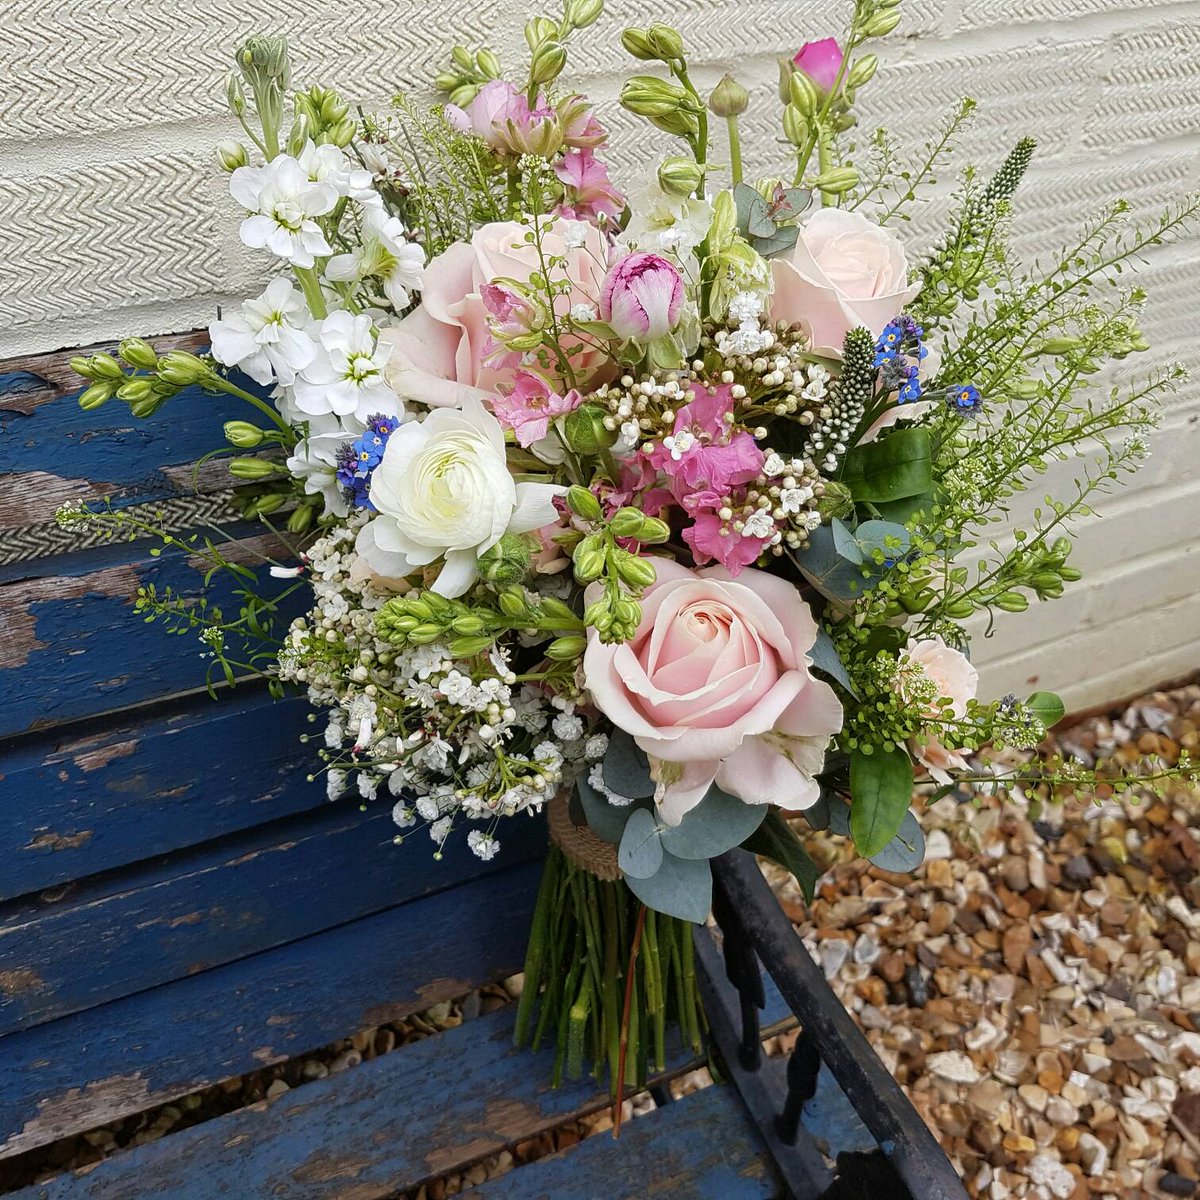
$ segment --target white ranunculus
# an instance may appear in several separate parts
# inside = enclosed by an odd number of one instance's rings
[[[242,242],[251,248],[265,248],[303,270],[313,267],[316,257],[332,255],[332,250],[315,218],[329,213],[338,201],[338,190],[329,183],[314,181],[296,159],[281,154],[264,167],[245,166],[235,169],[230,178],[230,192],[234,199],[251,213],[241,224],[240,235]]]
[[[450,598],[464,594],[478,576],[477,559],[507,532],[525,533],[552,523],[558,518],[552,499],[565,489],[551,484],[515,483],[507,467],[503,431],[498,421],[476,400],[468,400],[460,410],[436,408],[422,421],[403,425],[391,435],[382,461],[371,476],[370,501],[379,513],[360,530],[355,549],[374,571],[385,578],[401,579],[442,557],[444,564],[432,590]]]
[[[821,208],[804,223],[792,251],[771,259],[773,290],[770,305],[771,319],[807,324],[814,347],[840,354],[846,333],[858,326],[866,326],[876,338],[919,292],[920,284],[908,284],[908,262],[902,242],[889,230],[874,223],[860,213],[836,208]]]
[[[223,365],[240,368],[258,383],[266,385],[276,381],[291,386],[299,372],[309,365],[316,356],[316,347],[304,327],[312,320],[302,295],[284,277],[271,282],[260,297],[243,302],[240,311],[213,321],[209,328],[213,355]]]
[[[331,413],[341,417],[353,417],[364,426],[372,415],[401,416],[402,404],[384,378],[383,371],[391,348],[377,343],[370,318],[364,314],[356,315],[342,310],[331,313],[318,327],[318,344],[316,358],[297,378],[291,392],[291,401],[299,412],[308,416],[323,416]]]

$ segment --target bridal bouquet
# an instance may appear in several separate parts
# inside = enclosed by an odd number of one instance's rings
[[[567,0],[563,14],[527,23],[528,61],[502,64],[491,50],[457,47],[437,82],[444,104],[400,96],[386,113],[363,116],[327,87],[292,92],[286,43],[255,37],[239,50],[227,94],[247,140],[219,147],[245,243],[274,275],[262,294],[212,322],[210,353],[156,352],[141,339],[77,362],[86,408],[117,398],[144,417],[189,385],[243,397],[254,412],[224,427],[243,513],[263,518],[295,552],[270,572],[312,592],[308,611],[282,630],[271,623],[280,604],[210,538],[182,538],[118,507],[63,514],[184,546],[245,581],[236,617],[178,596],[139,592],[139,613],[197,631],[216,671],[231,682],[254,669],[302,690],[327,717],[322,755],[329,796],[389,797],[401,840],[420,828],[440,847],[460,835],[483,860],[503,852],[505,822],[549,813],[551,847],[530,945],[518,1036],[557,1039],[560,1072],[608,1066],[615,1085],[662,1061],[668,1021],[695,1043],[701,1029],[689,927],[710,913],[712,858],[741,845],[789,867],[810,895],[818,873],[788,815],[848,837],[858,852],[886,870],[911,870],[924,856],[913,782],[938,795],[981,781],[1027,797],[1153,784],[1168,773],[1155,762],[1122,777],[1031,753],[1064,710],[1054,694],[980,699],[967,643],[993,616],[1059,597],[1075,579],[1069,531],[1095,491],[1137,467],[1172,369],[1115,391],[1092,384],[1103,362],[1147,348],[1137,324],[1141,293],[1120,283],[1121,264],[1179,231],[1198,209],[1193,201],[1141,222],[1113,203],[1049,264],[1022,267],[1007,250],[1015,194],[1035,147],[1023,138],[988,180],[967,169],[945,237],[918,255],[899,232],[972,113],[965,100],[923,149],[855,134],[857,97],[877,71],[869,45],[898,25],[897,0],[856,0],[845,35],[808,43],[782,60],[778,95],[753,95],[728,75],[706,96],[693,81],[682,36],[664,23],[624,30],[621,42],[637,64],[619,104],[655,127],[667,155],[627,181],[609,174],[607,132],[590,101],[563,82],[569,40],[600,17],[603,0]],[[746,174],[738,120],[751,102],[779,110],[771,176]],[[1015,498],[1052,466],[1071,458],[1077,469],[1042,504],[1017,508]]]

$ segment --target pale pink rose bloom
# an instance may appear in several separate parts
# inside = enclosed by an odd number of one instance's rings
[[[532,273],[541,269],[536,247],[525,242],[526,226],[513,221],[480,226],[468,242],[455,243],[426,266],[421,305],[397,324],[380,332],[379,344],[393,347],[386,371],[387,381],[398,394],[434,407],[460,407],[468,398],[489,399],[501,384],[512,384],[517,363],[495,362],[497,348],[488,324],[489,312],[481,293],[486,285],[500,279],[526,283]],[[565,268],[555,268],[554,278],[567,277],[572,288],[556,299],[556,310],[565,315],[574,304],[597,305],[606,273],[609,247],[599,229],[588,223],[557,220],[546,223],[541,241],[546,257],[565,257]],[[581,382],[601,364],[600,351],[588,350],[571,358]]]
[[[809,654],[817,637],[817,623],[793,585],[767,572],[746,569],[735,582],[721,567],[692,571],[669,559],[655,558],[657,581],[644,593],[642,622],[634,639],[618,645],[604,644],[590,629],[583,664],[584,683],[595,705],[619,728],[630,734],[651,760],[653,773],[660,782],[658,805],[663,820],[673,825],[701,801],[713,782],[745,802],[804,809],[817,801],[820,789],[814,777],[821,769],[828,740],[842,728],[842,708],[831,687],[811,676]]]
[[[813,42],[805,43],[793,58],[794,65],[812,80],[815,85],[823,92],[829,92],[836,82],[843,60],[843,52],[835,38],[828,38]]]
[[[678,324],[684,296],[682,279],[678,268],[666,258],[650,252],[637,252],[624,257],[612,267],[604,284],[600,302],[600,315],[620,338],[650,341],[668,334]]]
[[[966,716],[968,701],[976,696],[979,674],[963,653],[945,644],[941,639],[927,639],[911,644],[905,653],[937,686],[941,696],[952,701],[950,712],[956,718],[960,719]],[[968,765],[960,753],[946,748],[932,734],[920,740],[911,739],[910,749],[918,763],[925,767],[936,782],[946,784],[951,782],[950,771],[963,769]],[[932,710],[930,715],[936,715],[938,710]]]
[[[859,213],[835,208],[822,208],[806,221],[791,252],[771,259],[773,292],[770,303],[770,319],[804,324],[808,328],[814,349],[839,358],[847,331],[864,325],[876,338],[920,291],[920,284],[907,282],[908,264],[903,245],[889,230],[877,225]]]

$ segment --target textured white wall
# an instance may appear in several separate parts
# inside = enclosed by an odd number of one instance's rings
[[[208,323],[216,304],[255,286],[262,268],[236,245],[236,219],[210,155],[216,139],[237,132],[221,101],[225,61],[239,38],[253,31],[284,32],[291,38],[299,83],[330,82],[367,106],[431,77],[452,40],[486,40],[515,60],[522,21],[537,6],[496,0],[315,0],[301,5],[277,0],[150,0],[125,6],[80,4],[75,0],[7,0],[0,56],[0,358],[137,333],[177,332]],[[970,156],[998,161],[1019,132],[1036,134],[1041,147],[1022,198],[1019,247],[1030,254],[1051,249],[1106,198],[1122,194],[1143,209],[1200,186],[1200,0],[1177,3],[1113,0],[906,0],[901,30],[879,46],[884,65],[863,99],[863,129],[881,121],[917,144],[959,96],[978,99],[978,118],[963,147]],[[977,650],[989,691],[1058,685],[1076,708],[1110,699],[1200,667],[1200,563],[1195,534],[1200,482],[1192,465],[1200,449],[1200,387],[1192,383],[1172,402],[1154,456],[1138,486],[1099,503],[1105,519],[1088,527],[1077,555],[1088,576],[1060,601],[1003,623]],[[704,85],[728,69],[753,88],[756,104],[747,120],[753,165],[765,166],[777,112],[772,103],[776,54],[840,30],[846,7],[840,0],[670,0],[655,12],[646,0],[615,0],[574,57],[579,84],[598,98],[616,135],[618,176],[660,149],[664,139],[621,112],[613,102],[621,73],[631,67],[616,38],[622,26],[660,16],[681,28]],[[1194,355],[1200,238],[1153,254],[1140,278],[1152,295],[1144,327],[1156,347],[1125,371]],[[927,243],[945,207],[934,201],[912,223],[914,247]]]

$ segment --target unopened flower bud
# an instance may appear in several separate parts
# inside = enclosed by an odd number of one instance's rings
[[[476,53],[476,63],[479,71],[485,78],[490,80],[499,78],[501,74],[501,65],[497,55],[491,49],[483,48]]]
[[[116,393],[118,398],[130,403],[143,400],[153,395],[153,386],[150,380],[143,377],[128,380],[117,388]]]
[[[216,157],[221,168],[230,173],[242,166],[247,165],[248,157],[245,146],[235,139],[227,139],[219,143],[216,148]]]
[[[235,116],[240,116],[244,114],[246,107],[245,96],[241,81],[233,72],[226,76],[226,98],[230,108]]]
[[[478,558],[478,568],[481,577],[487,582],[504,586],[519,583],[528,571],[531,559],[530,545],[525,537],[511,533],[505,533],[498,542]]]
[[[636,58],[645,61],[653,61],[657,56],[651,45],[646,31],[638,28],[628,28],[621,34],[621,42],[626,51]]]
[[[558,35],[558,24],[546,17],[535,17],[526,23],[524,30],[525,39],[530,50],[534,53],[543,42],[556,39]]]
[[[816,187],[824,193],[835,195],[842,194],[855,188],[859,181],[859,175],[855,168],[849,166],[833,167],[819,175],[816,180]]]
[[[347,117],[327,128],[322,140],[326,143],[342,148],[348,146],[354,138],[357,128],[356,122],[352,118]]]
[[[461,78],[456,72],[444,71],[435,76],[435,87],[438,92],[449,93],[460,85]]]
[[[606,556],[604,550],[596,547],[585,547],[586,542],[580,545],[573,556],[574,574],[577,581],[582,584],[591,582],[598,578],[604,571]]]
[[[240,449],[253,449],[260,445],[264,438],[264,431],[246,421],[232,420],[225,423],[223,429],[226,440],[232,445]]]
[[[463,72],[471,72],[474,68],[474,60],[472,55],[468,49],[461,45],[455,45],[451,50],[451,58],[454,64],[460,68]]]
[[[567,0],[565,11],[565,18],[574,29],[583,29],[593,24],[603,12],[604,0]]]
[[[118,353],[121,359],[133,367],[145,370],[154,370],[157,365],[157,355],[152,346],[143,339],[133,337],[124,339],[118,347]]]
[[[131,401],[129,405],[131,414],[136,418],[143,419],[153,416],[162,405],[167,397],[161,394],[152,392],[150,395],[138,400]]]
[[[315,516],[313,505],[301,505],[290,514],[286,524],[287,531],[297,535],[305,533],[312,526]]]
[[[851,88],[858,88],[869,82],[875,75],[878,64],[877,56],[873,54],[868,54],[859,58],[853,63],[848,76],[848,83]]]
[[[119,363],[111,355],[104,353],[98,353],[91,357],[90,363],[93,379],[104,380],[123,381],[125,377],[125,372]]]
[[[801,112],[792,104],[788,104],[784,109],[783,118],[783,128],[785,136],[792,145],[799,146],[805,144],[809,137],[809,125],[807,120]]]
[[[878,11],[869,19],[863,29],[863,34],[867,37],[881,37],[891,33],[899,24],[901,15],[897,9]]]
[[[1030,605],[1027,597],[1021,593],[1014,591],[1005,591],[993,597],[992,603],[1004,611],[1016,613],[1026,611]]]
[[[560,74],[565,66],[567,57],[565,48],[558,41],[548,40],[539,45],[532,58],[530,73],[530,82],[539,85],[550,83]]]
[[[583,519],[589,521],[599,521],[602,517],[602,509],[596,496],[587,488],[580,485],[573,485],[568,490],[566,496],[566,502],[571,511]]]
[[[790,79],[796,69],[790,57],[782,56],[778,58],[778,93],[780,101],[786,104],[790,99]]]
[[[81,409],[88,411],[96,409],[111,399],[113,392],[112,384],[97,382],[92,384],[81,393],[78,402]]]
[[[806,117],[812,117],[817,111],[821,102],[821,96],[816,86],[810,77],[802,71],[792,71],[789,81],[789,102]]]
[[[478,85],[471,83],[463,83],[452,90],[448,97],[451,104],[461,108],[465,107],[473,101],[479,90]]]
[[[202,359],[186,351],[173,350],[157,359],[157,374],[166,382],[179,387],[189,386],[198,382],[210,375],[211,369]]]
[[[749,103],[749,94],[746,88],[728,74],[725,74],[714,89],[709,98],[708,105],[711,111],[718,116],[725,117],[737,116],[746,111]]]
[[[229,460],[228,465],[230,474],[239,479],[253,481],[262,480],[277,474],[280,470],[279,465],[266,459],[254,458],[234,458]]]
[[[703,168],[692,159],[682,156],[671,156],[664,160],[658,169],[657,177],[660,188],[669,195],[680,197],[687,197],[695,194],[703,182],[704,176]]]
[[[568,413],[563,419],[562,425],[564,437],[572,450],[583,455],[594,455],[611,446],[616,439],[616,433],[605,428],[604,421],[607,411],[596,404],[584,404]]]
[[[564,635],[553,640],[547,647],[545,651],[546,657],[554,661],[566,661],[576,658],[581,657],[586,649],[587,642],[585,637],[581,635]]]
[[[681,59],[684,55],[684,45],[680,34],[673,28],[664,24],[655,22],[646,32],[647,40],[656,57],[665,61],[672,61]]]

